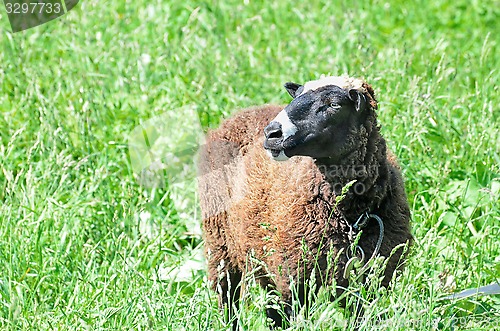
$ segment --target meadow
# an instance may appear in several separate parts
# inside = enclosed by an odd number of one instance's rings
[[[217,126],[222,119],[242,108],[267,103],[285,104],[291,100],[282,86],[287,81],[304,82],[325,74],[361,76],[373,85],[379,101],[379,120],[388,145],[400,160],[412,213],[414,244],[406,267],[389,289],[354,287],[351,292],[369,296],[358,330],[500,330],[500,296],[486,296],[455,300],[444,300],[451,293],[500,281],[500,48],[500,7],[492,1],[430,0],[269,2],[260,0],[226,1],[107,1],[85,0],[60,19],[13,35],[2,7],[0,18],[0,330],[229,330],[217,308],[216,295],[208,288],[195,194],[193,190],[192,135]],[[353,314],[328,301],[322,291],[310,311],[300,313],[288,330],[353,330]],[[166,145],[158,150],[164,185],[151,185],[141,180],[137,165],[150,162],[152,155],[133,152],[134,132],[150,131],[145,146]],[[253,286],[240,315],[243,330],[266,330],[265,293]]]

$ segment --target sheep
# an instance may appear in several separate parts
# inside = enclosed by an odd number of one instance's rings
[[[268,291],[278,291],[286,316],[281,316],[275,309],[269,308],[265,311],[275,327],[285,325],[290,314],[293,292],[290,285],[293,279],[302,304],[308,278],[314,273],[318,288],[335,280],[338,290],[349,285],[345,271],[352,250],[353,238],[363,225],[357,248],[367,257],[378,255],[389,257],[381,284],[386,287],[405,257],[402,249],[390,252],[403,244],[411,245],[410,213],[401,172],[394,156],[388,151],[377,121],[377,103],[372,87],[363,80],[344,76],[331,76],[302,84],[287,82],[284,87],[293,99],[286,107],[269,105],[247,109],[224,121],[219,128],[208,133],[206,143],[199,153],[199,193],[209,278],[214,290],[219,293],[219,307],[228,309],[230,319],[238,305],[241,289],[240,284],[246,273],[252,272],[261,286]],[[327,267],[332,261],[332,256],[336,256],[336,269],[332,272]],[[237,328],[237,322],[233,317],[233,329]],[[348,192],[342,192],[343,187],[349,187]],[[337,199],[343,193],[343,200]]]

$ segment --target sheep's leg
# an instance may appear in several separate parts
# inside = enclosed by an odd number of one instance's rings
[[[239,302],[241,291],[241,286],[242,274],[239,270],[231,269],[226,271],[226,275],[219,283],[220,286],[219,291],[219,305],[222,310],[227,312],[227,322],[232,322],[232,330],[236,331],[238,328],[238,323],[237,312],[239,308]]]
[[[208,277],[212,287],[215,292],[218,293],[218,301],[220,312],[227,312],[226,319],[227,322],[232,321],[233,326],[233,330],[237,330],[237,319],[235,313],[238,308],[241,289],[242,272],[238,269],[231,266],[228,261],[227,251],[225,245],[219,245],[217,250],[208,248]],[[206,244],[211,244],[214,238],[215,237],[206,237]]]
[[[233,320],[233,330],[237,330],[237,318],[232,319],[235,315],[235,311],[238,307],[242,274],[240,270],[232,266],[230,261],[223,231],[224,227],[220,225],[225,220],[222,216],[210,217],[204,220],[205,238],[206,253],[208,265],[208,277],[213,290],[218,294],[219,309],[223,312],[227,311],[228,322]]]
[[[273,308],[267,308],[266,310],[266,314],[268,318],[272,320],[272,322],[270,326],[273,329],[279,327],[284,327],[283,324],[283,318],[279,312],[275,309]]]
[[[260,278],[260,282],[261,286],[265,288],[269,292],[277,290],[281,294],[280,301],[281,309],[277,309],[270,307],[266,308],[266,316],[271,320],[270,329],[281,328],[285,329],[289,326],[290,318],[292,314],[292,306],[291,293],[288,287],[282,286],[277,288],[275,284],[271,280],[266,277],[262,277],[264,278]],[[289,286],[288,282],[283,283]]]
[[[266,314],[268,318],[272,320],[272,322],[270,326],[272,329],[279,328],[281,328],[280,327],[284,329],[288,328],[289,324],[289,320],[291,315],[291,306],[288,302],[283,304],[283,309],[281,312],[276,309],[272,308],[267,308],[266,310]],[[282,315],[284,314],[285,316]]]

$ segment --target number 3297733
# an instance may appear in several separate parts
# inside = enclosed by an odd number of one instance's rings
[[[25,14],[29,13],[34,14],[38,13],[52,14],[52,13],[59,14],[63,9],[61,3],[47,3],[41,2],[17,3],[13,3],[5,2],[6,9],[8,14]]]

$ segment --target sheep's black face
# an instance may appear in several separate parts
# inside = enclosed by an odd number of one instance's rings
[[[349,133],[353,127],[359,124],[361,115],[366,106],[366,100],[363,94],[355,89],[346,90],[334,85],[322,86],[314,90],[303,91],[303,86],[288,82],[285,86],[290,94],[295,97],[293,101],[279,113],[277,117],[264,129],[265,137],[264,147],[275,160],[282,161],[296,155],[309,156],[317,159],[326,158],[340,159],[345,155],[348,144]]]

